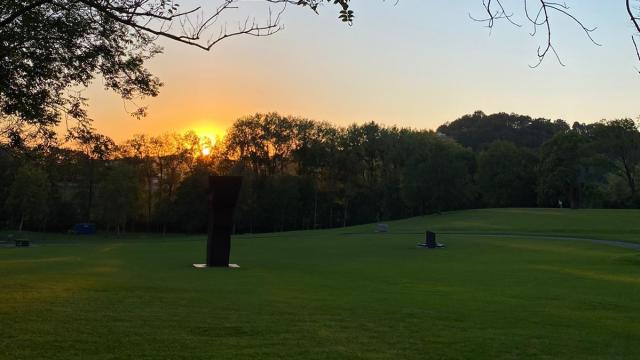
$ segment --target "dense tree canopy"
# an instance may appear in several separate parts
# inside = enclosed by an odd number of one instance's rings
[[[102,77],[106,88],[113,90],[126,100],[143,95],[156,96],[162,83],[145,68],[145,61],[159,52],[150,34],[135,31],[82,1],[37,1],[29,2],[8,0],[0,9],[0,104],[0,118],[3,122],[3,135],[19,136],[28,129],[45,133],[65,115],[83,121],[87,119],[84,100],[77,91],[88,85],[97,76]]]
[[[526,138],[527,125],[511,139],[498,136],[486,137],[491,131],[466,133],[465,141],[478,145],[477,150],[456,141],[454,137],[431,131],[382,126],[372,122],[342,127],[306,119],[270,113],[252,115],[240,119],[230,128],[226,137],[213,146],[207,145],[193,133],[154,136],[138,135],[117,145],[96,134],[85,134],[87,141],[72,148],[12,147],[0,146],[0,210],[0,227],[18,227],[22,218],[27,229],[67,230],[74,222],[95,221],[102,229],[199,232],[206,230],[207,177],[212,173],[244,176],[235,225],[236,232],[280,231],[345,226],[468,208],[491,207],[559,206],[559,201],[566,207],[638,207],[638,175],[640,171],[637,123],[627,119],[604,121],[594,124],[574,124],[572,129],[563,127],[536,147],[517,141]],[[519,115],[494,114],[475,119],[503,134],[500,129],[512,128],[515,119],[529,119]]]
[[[596,123],[592,127],[592,134],[598,151],[608,157],[611,161],[613,165],[626,180],[633,201],[638,201],[637,185],[640,160],[640,133],[635,122],[630,119],[621,119],[612,121]]]
[[[478,155],[478,166],[476,178],[478,183],[478,189],[485,204],[491,207],[508,207],[512,206],[523,207],[531,207],[536,205],[536,169],[538,165],[538,159],[534,151],[526,148],[520,147],[509,141],[497,141],[492,143]]]
[[[18,169],[8,194],[5,205],[9,214],[14,216],[14,220],[18,222],[18,229],[21,231],[25,222],[39,229],[43,229],[44,227],[42,222],[46,219],[48,211],[47,202],[47,198],[49,190],[49,184],[47,174],[41,169],[28,163]]]
[[[140,193],[135,170],[132,166],[126,163],[114,162],[106,172],[100,183],[98,191],[98,200],[99,207],[98,212],[100,220],[102,220],[108,230],[113,227],[118,234],[126,225],[128,220],[135,216]]]
[[[478,111],[470,115],[466,115],[452,122],[444,124],[438,128],[438,132],[451,137],[461,144],[476,150],[481,150],[495,141],[502,140],[511,142],[519,146],[537,149],[556,134],[569,129],[568,124],[562,120],[534,119],[528,116],[514,114],[500,113],[488,115]]]
[[[540,157],[538,192],[539,203],[548,206],[554,206],[558,200],[574,209],[588,204],[588,200],[585,195],[593,183],[602,180],[603,172],[598,168],[600,164],[589,137],[582,134],[575,130],[569,130],[556,135],[541,148]]]

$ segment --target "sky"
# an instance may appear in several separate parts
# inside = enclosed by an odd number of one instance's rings
[[[483,24],[471,20],[469,15],[481,17],[483,9],[481,0],[434,1],[427,0],[352,0],[356,20],[352,27],[338,21],[336,7],[324,6],[318,16],[307,9],[289,6],[283,16],[284,30],[270,37],[235,37],[218,44],[209,52],[165,40],[159,41],[165,51],[149,62],[149,67],[164,83],[159,96],[135,101],[149,108],[147,117],[138,120],[129,116],[126,109],[133,110],[115,95],[103,90],[99,79],[84,93],[90,100],[90,115],[99,131],[120,142],[138,133],[157,134],[195,129],[200,135],[219,136],[238,118],[259,112],[276,112],[344,125],[374,121],[382,124],[433,130],[442,124],[477,110],[487,113],[511,112],[572,122],[587,122],[626,117],[637,118],[640,114],[640,67],[631,42],[632,29],[622,0],[567,0],[572,12],[588,26],[598,26],[592,37],[603,46],[593,45],[577,26],[558,14],[552,14],[554,42],[565,66],[549,56],[538,69],[529,68],[537,61],[536,52],[544,37],[530,37],[531,28],[522,17],[522,0],[504,0],[505,5],[516,13],[515,21],[524,24],[519,28],[502,21],[490,32]],[[268,16],[261,0],[240,0],[241,10],[224,20],[231,26],[251,13],[258,21]],[[201,0],[182,0],[182,10],[205,1]]]

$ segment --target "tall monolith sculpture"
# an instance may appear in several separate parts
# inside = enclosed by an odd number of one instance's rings
[[[233,223],[234,213],[242,182],[242,176],[209,176],[208,232],[206,264],[207,267],[229,267],[229,261],[231,244],[230,239],[233,228]]]

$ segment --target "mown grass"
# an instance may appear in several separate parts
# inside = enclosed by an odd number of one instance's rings
[[[526,233],[634,240],[638,234],[640,211],[580,211],[515,209],[468,211],[390,222],[391,233],[375,234],[371,225],[324,231],[237,236],[233,241],[232,261],[241,264],[241,269],[191,269],[190,264],[203,261],[205,236],[140,236],[84,238],[30,234],[39,246],[27,249],[0,248],[0,359],[492,359],[601,359],[640,358],[640,252],[585,242],[528,237]],[[424,228],[455,232],[438,237],[448,248],[433,251],[416,248]],[[474,233],[525,233],[519,237],[478,236]]]
[[[441,214],[414,218],[393,222],[392,232],[423,231],[427,228],[437,231],[451,232],[492,233],[498,234],[502,233],[532,235],[540,235],[576,237],[611,240],[619,240],[640,243],[640,210],[615,210],[593,209],[576,210],[564,209],[480,209],[445,213]]]

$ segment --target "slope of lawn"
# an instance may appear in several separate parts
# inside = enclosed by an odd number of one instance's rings
[[[28,248],[0,248],[0,359],[452,359],[639,359],[640,355],[640,251],[586,242],[535,237],[544,234],[635,241],[638,235],[640,211],[582,211],[513,209],[466,211],[390,222],[391,233],[375,234],[372,225],[333,230],[238,236],[233,238],[232,261],[241,264],[241,269],[192,269],[190,264],[204,260],[204,236],[164,236],[139,235],[84,238],[67,235],[29,235],[39,246]],[[437,239],[447,245],[446,249],[428,250],[415,247],[426,227],[445,232]],[[522,234],[506,238],[498,234]]]
[[[615,210],[593,209],[574,210],[566,209],[483,209],[452,212],[391,222],[390,232],[423,232],[426,228],[439,232],[486,234],[504,234],[545,235],[561,237],[579,237],[591,239],[617,240],[640,243],[640,210]],[[366,230],[372,226],[368,225],[355,228]]]

